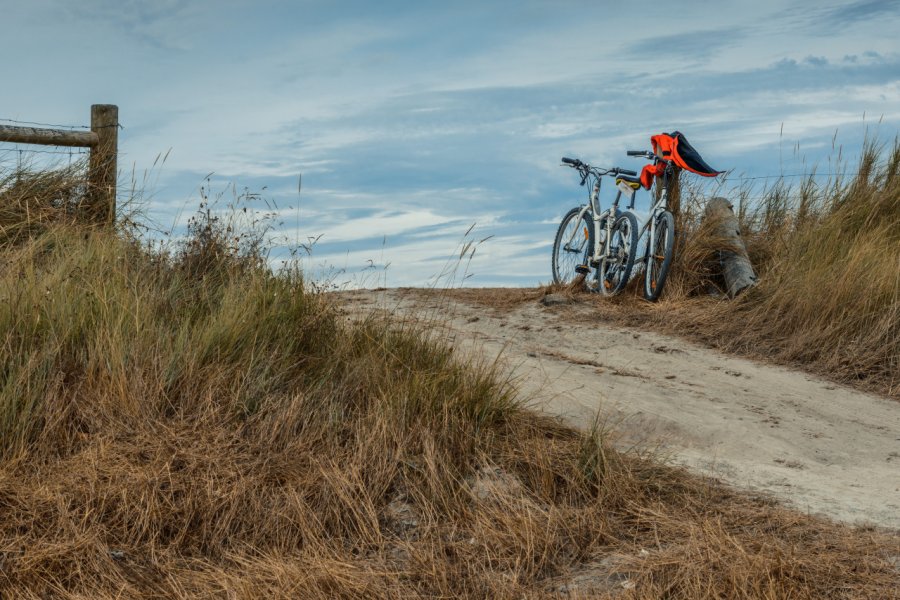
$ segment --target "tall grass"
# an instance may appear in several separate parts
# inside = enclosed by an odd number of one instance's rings
[[[886,148],[870,141],[865,144],[853,177],[834,175],[821,185],[813,175],[795,188],[780,183],[768,191],[759,206],[742,212],[742,229],[751,259],[760,274],[759,285],[734,303],[719,309],[731,316],[714,315],[718,322],[710,324],[735,347],[752,346],[758,351],[792,363],[807,364],[845,380],[866,382],[895,395],[900,384],[900,171],[900,142]],[[681,269],[690,257],[690,252],[682,254]]]
[[[0,165],[0,245],[6,246],[17,243],[42,232],[54,224],[74,223],[85,195],[86,185],[83,177],[86,161],[79,161],[69,166],[57,169],[34,170],[27,163],[5,171]]]
[[[708,195],[685,178],[677,190],[676,245],[672,269],[661,301],[653,305],[634,301],[641,293],[638,281],[633,281],[628,291],[613,302],[597,301],[608,316],[626,323],[650,325],[658,330],[696,336],[720,348],[805,368],[854,385],[900,398],[900,172],[900,140],[887,147],[868,140],[852,175],[845,172],[823,178],[814,174],[794,185],[783,179],[760,192],[745,188],[726,194],[738,213],[743,241],[759,277],[759,284],[732,301],[725,298],[720,252],[729,249],[729,242],[716,235],[717,224],[703,218]]]
[[[457,356],[446,341],[412,326],[374,319],[350,321],[294,269],[269,272],[258,243],[238,243],[228,223],[202,211],[185,245],[152,253],[128,235],[69,222],[66,205],[21,194],[19,206],[42,207],[40,225],[0,241],[0,598],[222,597],[226,598],[591,597],[775,598],[886,597],[899,579],[889,560],[898,552],[895,541],[871,530],[856,530],[784,511],[762,499],[743,497],[642,457],[614,452],[602,433],[582,434],[522,410],[504,374]],[[13,201],[21,188],[0,187],[0,197]]]

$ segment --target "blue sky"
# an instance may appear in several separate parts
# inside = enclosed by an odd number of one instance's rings
[[[680,129],[713,166],[747,176],[802,172],[817,162],[824,171],[835,133],[847,156],[858,150],[866,125],[889,142],[900,124],[900,1],[817,2],[682,2],[657,5],[561,0],[553,2],[370,2],[191,0],[36,0],[5,3],[0,51],[11,59],[0,100],[0,118],[60,123],[86,123],[92,102],[120,105],[122,169],[148,170],[159,153],[171,151],[148,193],[147,216],[167,229],[190,214],[208,172],[214,192],[231,184],[259,192],[279,206],[284,222],[279,234],[301,240],[320,235],[308,268],[352,285],[425,285],[445,269],[472,223],[469,239],[484,239],[468,267],[467,285],[533,285],[550,280],[549,253],[559,216],[585,198],[573,171],[558,166],[561,155],[576,156],[594,164],[640,167],[624,150],[647,147],[650,134]]]

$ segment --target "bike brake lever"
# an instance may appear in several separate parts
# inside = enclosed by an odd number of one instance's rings
[[[581,182],[580,185],[583,186],[584,186],[586,181],[588,177],[588,173],[586,171],[582,176]]]

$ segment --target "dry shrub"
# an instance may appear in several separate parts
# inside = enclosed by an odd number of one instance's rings
[[[741,496],[647,458],[614,452],[601,431],[580,433],[518,407],[513,387],[491,367],[458,358],[437,329],[378,320],[346,321],[324,295],[313,292],[298,271],[268,272],[252,244],[201,264],[210,248],[228,248],[230,232],[210,223],[208,238],[195,238],[179,251],[157,255],[109,231],[57,226],[1,250],[5,266],[0,281],[0,598],[220,597],[227,598],[591,597],[889,597],[899,582],[892,558],[900,553],[895,536],[841,526],[782,510],[764,499]]]
[[[711,291],[722,296],[726,287],[722,274],[721,257],[725,252],[738,252],[733,240],[722,237],[720,230],[721,220],[705,217],[703,204],[695,201],[685,204],[676,221],[676,242],[671,273],[666,283],[665,294],[671,298],[688,298],[700,295],[708,295]]]

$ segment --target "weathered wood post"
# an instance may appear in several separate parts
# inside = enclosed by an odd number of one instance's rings
[[[41,145],[72,147],[85,147],[92,148],[97,145],[98,140],[96,134],[92,132],[77,132],[62,130],[0,125],[0,142],[5,142]]]
[[[724,246],[720,253],[724,276],[729,297],[733,298],[748,288],[756,284],[757,277],[748,256],[745,245],[742,240],[738,220],[733,210],[733,206],[727,199],[720,197],[714,197],[707,204],[704,218],[714,224],[713,235],[724,240]]]
[[[89,218],[99,224],[114,224],[116,215],[117,162],[118,128],[118,106],[101,104],[91,106],[91,131],[97,135],[97,143],[91,149],[88,168],[88,206]]]
[[[0,142],[7,142],[28,144],[90,148],[86,201],[83,207],[87,218],[95,223],[112,225],[115,221],[117,178],[118,107],[114,105],[92,105],[91,110],[91,132],[77,132],[59,129],[51,129],[0,125]]]

